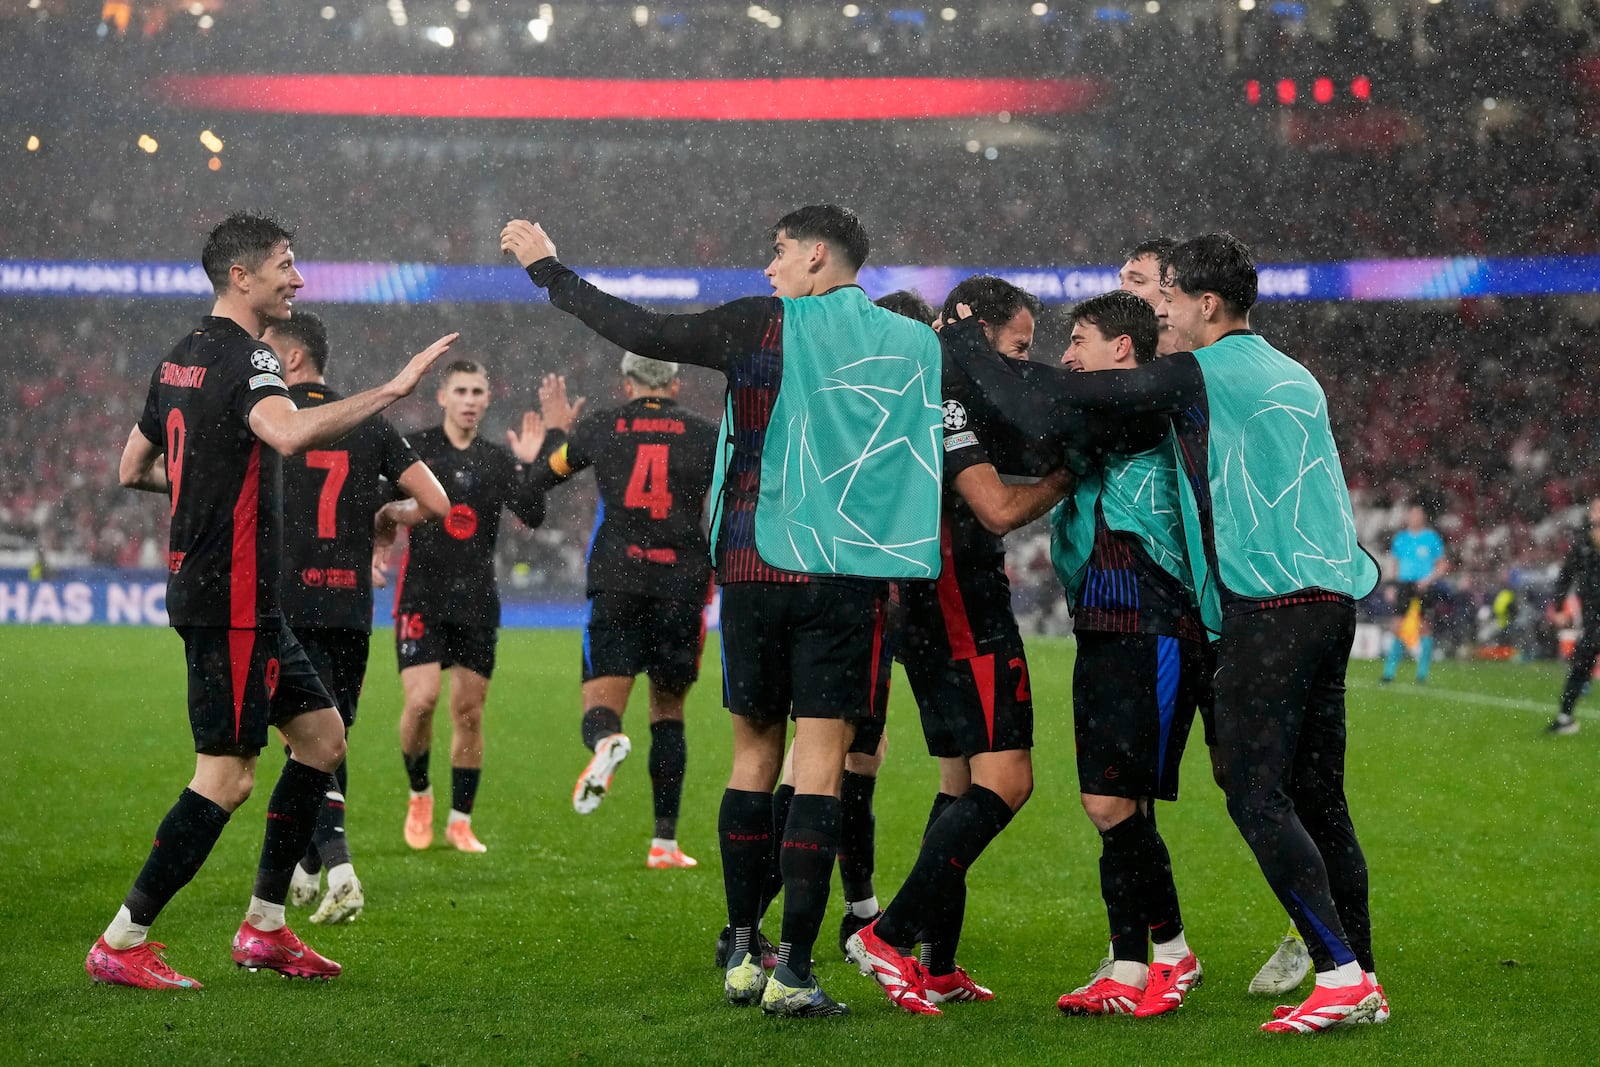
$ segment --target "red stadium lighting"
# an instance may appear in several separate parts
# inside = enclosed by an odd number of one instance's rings
[[[215,111],[482,119],[777,120],[859,120],[948,118],[1015,114],[1068,114],[1088,111],[1110,95],[1104,82],[1091,78],[803,78],[732,80],[652,80],[376,75],[167,75],[154,79],[147,89],[155,99],[178,106]]]
[[[1261,99],[1261,88],[1259,80],[1251,79],[1246,82],[1245,90],[1247,102],[1252,106],[1260,105]]]
[[[1371,101],[1371,80],[1366,76],[1358,76],[1351,81],[1350,88],[1354,98],[1361,101]]]
[[[1320,104],[1326,104],[1332,102],[1334,95],[1334,85],[1332,79],[1327,77],[1320,77],[1314,80],[1313,89],[1313,99]]]
[[[1297,96],[1297,90],[1296,83],[1290,79],[1282,79],[1276,83],[1276,94],[1279,103],[1286,106],[1294,104]]]

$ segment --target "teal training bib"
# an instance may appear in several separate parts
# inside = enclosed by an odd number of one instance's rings
[[[894,579],[930,579],[938,576],[942,456],[941,348],[937,335],[927,326],[873,305],[859,287],[849,286],[821,296],[784,300],[782,377],[765,440],[756,515],[756,545],[761,558],[773,567],[802,573]]]

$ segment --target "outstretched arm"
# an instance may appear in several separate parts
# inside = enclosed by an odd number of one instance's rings
[[[552,305],[577,317],[598,334],[630,352],[661,360],[694,364],[726,372],[733,358],[756,349],[773,317],[771,298],[747,298],[693,315],[660,314],[607,294],[558,261],[553,243],[539,224],[519,219],[509,222],[501,233],[502,252],[515,256],[535,285],[547,289]]]
[[[284,395],[267,396],[250,409],[248,424],[257,437],[283,455],[292,455],[338,440],[366,419],[411,393],[425,375],[458,337],[458,332],[440,338],[414,357],[400,373],[384,385],[329,404],[302,410]]]
[[[1093,372],[1077,372],[1007,359],[992,351],[972,319],[946,325],[940,336],[948,356],[990,402],[1000,418],[1027,436],[1080,443],[1087,425],[1105,421],[1105,417],[1144,415],[1169,416],[1180,412],[1204,393],[1204,380],[1191,353],[1179,353],[1130,370]]]

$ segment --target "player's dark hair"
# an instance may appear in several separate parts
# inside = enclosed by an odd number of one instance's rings
[[[868,257],[870,244],[868,235],[859,217],[848,208],[829,204],[802,207],[782,217],[770,231],[769,237],[775,241],[781,233],[799,242],[822,241],[841,251],[853,269],[859,270]]]
[[[1075,305],[1068,313],[1069,330],[1081,323],[1093,325],[1109,340],[1126,334],[1132,342],[1135,364],[1143,364],[1155,358],[1158,340],[1159,324],[1154,308],[1145,300],[1132,292],[1115,290],[1085,300]]]
[[[256,270],[280,244],[292,244],[295,233],[270,216],[241,210],[232,214],[210,232],[201,256],[202,266],[217,295],[223,295],[228,289],[230,267],[237,263],[252,271]]]
[[[322,319],[313,312],[295,310],[291,318],[272,322],[270,328],[273,332],[291,339],[304,349],[316,372],[320,376],[326,373],[326,366],[329,350],[326,327]]]
[[[487,372],[482,365],[474,361],[466,359],[459,359],[448,364],[444,370],[443,381],[458,373],[483,375],[487,379]]]
[[[1124,254],[1124,262],[1133,261],[1146,256],[1155,256],[1159,261],[1164,262],[1178,243],[1175,239],[1163,236],[1159,236],[1140,241]]]
[[[1025,308],[1037,316],[1042,312],[1042,303],[1036,296],[1001,278],[989,275],[976,275],[963,280],[946,297],[941,314],[946,323],[958,319],[956,304],[967,303],[975,317],[992,327],[1001,327]]]
[[[1187,240],[1177,245],[1162,262],[1163,271],[1171,285],[1192,296],[1207,292],[1216,293],[1234,316],[1245,316],[1258,298],[1258,277],[1252,253],[1246,245],[1227,232],[1214,232]]]
[[[919,294],[909,290],[899,290],[885,295],[874,302],[878,306],[905,317],[931,325],[935,321],[936,312]]]

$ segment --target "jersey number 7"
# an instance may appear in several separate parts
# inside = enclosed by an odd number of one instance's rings
[[[671,510],[673,499],[668,479],[669,444],[640,444],[637,449],[636,458],[624,496],[624,506],[630,509],[648,509],[651,518],[658,520],[667,518]]]
[[[349,470],[349,456],[347,450],[331,451],[310,451],[305,454],[307,468],[324,470],[328,472],[318,499],[317,522],[317,535],[319,539],[331,539],[337,536],[337,503]]]

